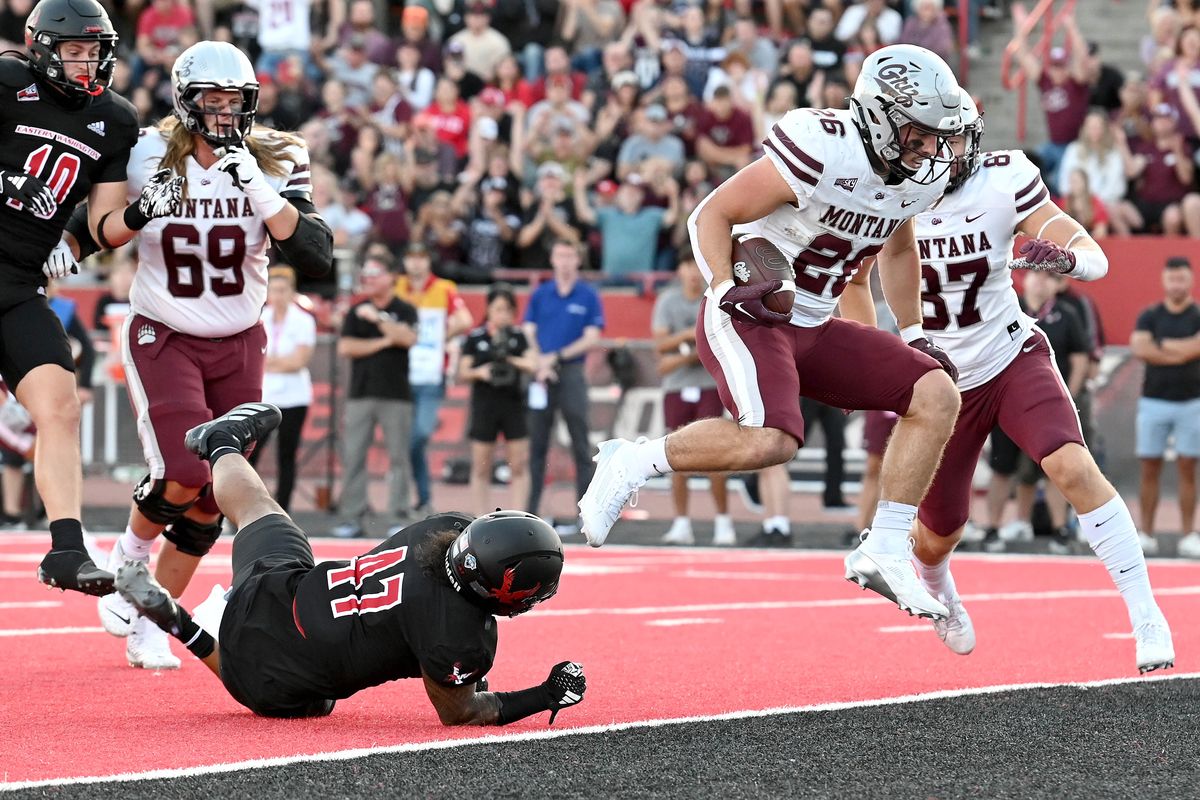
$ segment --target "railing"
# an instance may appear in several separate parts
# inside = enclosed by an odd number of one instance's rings
[[[1007,91],[1018,91],[1016,126],[1016,135],[1019,142],[1024,144],[1027,133],[1027,92],[1028,80],[1023,70],[1018,67],[1014,75],[1013,62],[1018,48],[1018,40],[1026,37],[1045,17],[1046,23],[1041,37],[1032,49],[1044,61],[1048,56],[1054,34],[1061,20],[1074,11],[1075,0],[1067,0],[1057,12],[1052,11],[1055,0],[1039,0],[1031,12],[1026,12],[1022,4],[1013,4],[1012,13],[1016,33],[1004,50],[1001,63],[1001,83]]]

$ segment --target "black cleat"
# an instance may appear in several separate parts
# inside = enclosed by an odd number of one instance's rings
[[[96,566],[86,552],[74,550],[51,550],[44,558],[38,568],[38,580],[46,585],[65,590],[77,591],[85,594],[100,597],[114,592],[114,577],[111,573]]]
[[[268,403],[246,403],[236,407],[220,417],[195,427],[186,433],[184,443],[186,448],[205,460],[211,456],[209,443],[215,432],[226,432],[234,441],[244,455],[255,442],[278,426],[282,418],[281,413],[277,407]]]
[[[130,560],[118,569],[115,581],[115,590],[130,603],[144,616],[168,633],[174,634],[178,632],[179,625],[175,602],[168,591],[158,583],[150,573],[146,562]]]

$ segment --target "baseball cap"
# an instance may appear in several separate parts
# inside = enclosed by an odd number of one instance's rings
[[[431,251],[423,241],[417,240],[409,242],[405,249],[405,255],[418,255],[429,256]]]
[[[486,87],[478,95],[481,102],[486,105],[495,106],[503,106],[505,102],[505,95],[503,91],[496,87]]]
[[[610,196],[615,194],[619,188],[617,183],[614,180],[606,179],[599,182],[596,187],[598,193],[603,196]]]
[[[1066,50],[1062,47],[1057,47],[1057,46],[1050,49],[1049,54],[1049,63],[1054,64],[1063,64],[1067,62],[1068,58]]]
[[[557,162],[549,161],[540,165],[537,170],[537,178],[541,179],[548,176],[555,177],[561,180],[565,180],[566,174],[564,168]]]
[[[402,16],[402,24],[407,25],[428,24],[428,11],[424,6],[412,4],[405,7]]]
[[[492,10],[493,4],[488,0],[470,0],[466,5],[466,13],[477,13],[490,14]]]
[[[646,119],[653,121],[665,121],[669,118],[666,108],[660,104],[653,104],[646,108],[645,113]]]
[[[685,47],[684,42],[678,39],[672,38],[667,38],[662,41],[661,48],[663,52],[674,50],[684,51]]]
[[[631,70],[623,70],[616,73],[611,80],[611,88],[615,90],[627,85],[637,86],[639,83],[636,73]]]
[[[484,191],[497,191],[506,192],[508,187],[508,183],[507,179],[501,176],[494,176],[483,180],[482,187]]]
[[[448,57],[461,57],[465,51],[465,47],[462,41],[458,40],[448,42],[445,48],[445,55]]]

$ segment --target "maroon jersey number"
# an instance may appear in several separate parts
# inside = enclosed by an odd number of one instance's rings
[[[876,254],[882,249],[882,245],[868,245],[852,257],[853,243],[830,233],[822,233],[814,238],[798,255],[793,263],[797,287],[816,296],[824,296],[828,288],[833,299],[839,297],[854,274],[862,260]]]
[[[407,547],[399,547],[355,558],[346,566],[331,570],[327,573],[328,588],[332,589],[346,583],[354,587],[351,594],[331,601],[332,614],[336,618],[358,614],[364,614],[382,611],[402,603],[402,585],[404,574],[398,567],[406,559]],[[371,589],[378,587],[378,591],[368,592],[359,592],[367,581],[371,582]]]
[[[196,226],[180,223],[169,223],[162,230],[162,248],[168,288],[173,297],[195,298],[204,294],[204,259],[195,251],[200,249],[201,235]],[[223,274],[210,278],[210,288],[219,297],[239,295],[244,289],[244,276],[242,270],[246,251],[245,232],[240,225],[217,225],[210,228],[204,248],[208,263]]]
[[[962,309],[955,317],[956,326],[960,329],[972,326],[982,321],[977,304],[978,294],[989,273],[989,263],[986,256],[964,261],[947,263],[946,268],[948,282],[968,281],[963,297]],[[923,329],[933,331],[942,331],[949,327],[951,317],[942,294],[943,290],[938,272],[932,266],[922,265],[922,276],[924,280],[922,299],[933,311],[923,318]]]

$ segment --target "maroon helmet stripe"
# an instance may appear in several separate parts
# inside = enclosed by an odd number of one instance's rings
[[[818,185],[818,179],[803,171],[798,167],[778,149],[770,139],[763,141],[764,147],[775,152],[796,178],[812,186]]]

